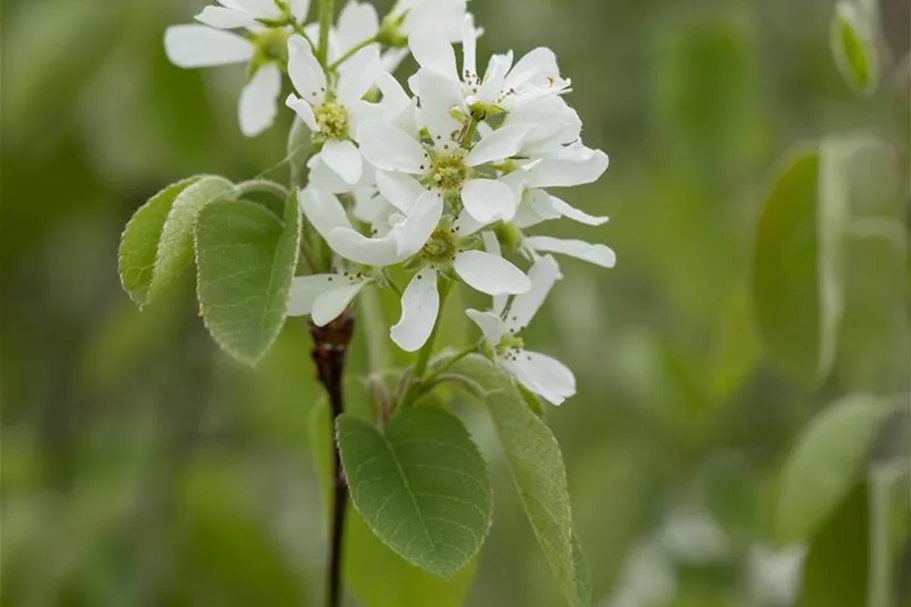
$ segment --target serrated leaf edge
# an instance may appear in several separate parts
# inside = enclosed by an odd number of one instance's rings
[[[140,301],[123,282],[124,269],[124,253],[125,237],[139,218],[141,211],[147,207],[160,196],[169,190],[184,185],[174,199],[187,188],[203,176],[192,176],[168,185],[149,198],[140,206],[136,209],[130,219],[126,224],[121,232],[118,250],[118,276],[122,288],[136,305],[141,309],[148,303],[148,287],[144,290],[145,297]],[[156,260],[157,258],[157,246],[156,248]],[[163,230],[164,224],[161,225]]]
[[[488,463],[481,453],[464,424],[457,416],[450,414],[454,421],[461,426],[473,447],[476,455],[484,462],[485,479],[490,490],[490,511],[487,520],[487,525],[480,537],[477,549],[470,555],[463,567],[444,574],[437,570],[430,569],[412,559],[408,555],[402,554],[396,547],[390,546],[377,531],[374,525],[364,514],[352,496],[350,500],[361,519],[380,541],[397,555],[410,564],[441,579],[448,580],[452,579],[479,554],[485,543],[492,525],[495,505],[491,474]],[[338,423],[339,417],[332,421],[333,427],[334,447],[340,449],[339,427]],[[369,426],[384,438],[384,444],[388,447],[388,443],[385,439],[385,433],[365,420],[350,415],[351,419],[361,422]]]
[[[254,368],[269,351],[278,337],[287,319],[287,314],[277,326],[259,353],[254,357],[249,357],[239,352],[234,348],[225,344],[213,333],[204,313],[202,297],[200,291],[198,231],[194,225],[194,261],[197,269],[196,274],[196,290],[200,316],[206,329],[222,350],[240,362]],[[300,210],[297,204],[285,202],[294,208],[297,226],[295,242],[293,265],[297,266],[300,249]],[[261,205],[243,200],[223,201],[230,204],[238,204],[247,205],[262,209]],[[272,214],[268,213],[283,227],[282,237],[279,238],[279,244],[284,234],[286,224]],[[273,256],[272,272],[274,273],[275,257],[279,251],[277,246]],[[285,216],[289,215],[286,210]]]

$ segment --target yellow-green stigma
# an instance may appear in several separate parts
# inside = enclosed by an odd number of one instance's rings
[[[464,162],[464,157],[460,154],[454,154],[452,155],[440,157],[435,159],[431,168],[429,176],[432,186],[440,189],[444,191],[456,191],[460,190],[468,176],[468,168]]]
[[[441,228],[436,229],[423,247],[421,253],[425,260],[430,263],[447,263],[452,261],[459,249],[457,236],[452,228]]]
[[[287,61],[287,44],[289,36],[289,31],[281,27],[265,29],[254,37],[253,41],[255,48],[254,64],[259,65],[271,62],[283,62]]]
[[[514,349],[520,350],[524,348],[524,342],[521,338],[511,335],[505,335],[495,347],[495,352],[497,356],[504,356],[509,350]]]
[[[314,108],[314,116],[320,133],[325,140],[342,140],[348,137],[349,124],[347,111],[345,107],[333,101],[329,101],[320,106]]]

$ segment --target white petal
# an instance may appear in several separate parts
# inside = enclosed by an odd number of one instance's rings
[[[575,379],[571,370],[555,359],[540,353],[521,350],[513,351],[515,360],[505,357],[499,357],[499,362],[512,373],[529,390],[540,395],[554,405],[560,405],[565,399],[574,395],[576,391]]]
[[[469,154],[466,160],[468,165],[474,167],[489,162],[501,161],[517,154],[521,147],[523,139],[528,131],[528,127],[517,125],[512,126],[504,126],[484,137],[476,144]]]
[[[298,276],[293,279],[289,299],[287,315],[292,316],[300,316],[310,314],[316,299],[319,295],[343,283],[341,276],[333,274],[317,274],[319,275]]]
[[[526,138],[526,143],[532,142],[540,146],[551,144],[555,146],[567,144],[579,139],[582,124],[578,115],[560,96],[552,95],[525,104],[509,112],[504,122],[504,126],[517,125],[529,126],[530,130]]]
[[[321,293],[315,300],[311,314],[311,319],[315,325],[322,327],[336,318],[344,311],[367,282],[359,282]]]
[[[272,125],[277,114],[277,98],[281,90],[282,78],[280,67],[272,62],[259,68],[242,91],[239,102],[239,120],[242,133],[249,137],[256,136]]]
[[[443,199],[438,193],[426,191],[417,199],[405,220],[395,226],[390,233],[396,238],[399,257],[403,259],[415,254],[422,248],[438,225],[443,212]]]
[[[422,68],[433,71],[446,78],[458,80],[455,55],[452,47],[446,39],[435,34],[420,33],[410,37],[408,43],[415,60]]]
[[[592,244],[577,240],[566,240],[544,236],[535,236],[523,238],[523,244],[536,251],[559,253],[573,257],[607,268],[613,268],[616,263],[615,253],[608,247],[602,244]]]
[[[550,196],[550,200],[552,204],[553,209],[562,216],[586,225],[596,226],[601,225],[607,222],[609,218],[605,216],[594,216],[573,207],[557,197]]]
[[[399,14],[408,8],[402,28],[403,33],[409,36],[416,35],[434,35],[450,42],[456,42],[461,40],[463,23],[465,15],[466,5],[465,0],[427,0],[415,2],[402,2],[398,3],[401,7],[395,14]]]
[[[459,236],[465,237],[475,233],[486,225],[476,220],[467,210],[463,208],[455,222],[453,227],[457,230]]]
[[[558,159],[544,159],[532,169],[528,186],[540,188],[551,187],[568,187],[590,183],[598,179],[606,170],[609,163],[607,155],[596,149],[587,160],[578,161]]]
[[[517,205],[521,201],[526,190],[526,186],[529,176],[528,172],[520,169],[504,175],[499,178],[498,180],[508,186],[512,192]]]
[[[438,149],[449,150],[457,145],[452,138],[452,134],[460,129],[460,123],[450,114],[453,108],[465,110],[464,98],[461,93],[461,83],[456,79],[448,78],[434,71],[422,69],[409,80],[417,89],[416,93],[420,96],[422,116],[435,145]]]
[[[464,207],[474,219],[483,224],[489,224],[499,220],[508,221],[512,219],[515,214],[517,206],[514,194],[507,185],[499,181],[491,179],[471,179],[465,183],[462,190],[461,197]]]
[[[554,259],[550,256],[545,256],[538,259],[529,271],[528,276],[532,285],[531,290],[526,293],[514,297],[506,317],[506,328],[515,334],[519,332],[528,325],[546,298],[552,287],[561,276],[559,267]]]
[[[489,62],[479,91],[477,95],[478,100],[483,102],[490,103],[497,101],[503,89],[505,77],[512,64],[513,58],[512,51],[505,54],[497,54],[492,56]]]
[[[372,4],[359,2],[352,0],[346,3],[340,14],[337,24],[337,34],[341,52],[346,53],[355,46],[374,36],[379,28],[379,22],[376,10]]]
[[[305,21],[309,11],[310,5],[310,0],[290,0],[290,5],[291,13],[297,22],[302,23]]]
[[[233,9],[213,6],[206,6],[200,14],[195,17],[196,20],[211,27],[219,29],[233,29],[255,25],[256,21],[247,13]]]
[[[453,266],[458,275],[470,286],[481,292],[491,295],[514,294],[524,293],[530,290],[531,283],[527,276],[518,268],[508,261],[498,256],[479,251],[472,250],[459,253],[455,258]]]
[[[380,70],[376,76],[376,86],[382,93],[382,99],[380,104],[383,108],[384,112],[390,119],[395,117],[402,113],[409,105],[411,100],[397,79],[392,76],[388,71]]]
[[[396,210],[386,200],[372,188],[359,187],[353,191],[355,201],[352,210],[352,214],[359,220],[379,228],[388,227],[389,216]],[[388,229],[381,235],[384,236],[388,233]]]
[[[312,107],[308,102],[298,97],[292,93],[287,98],[285,103],[287,107],[293,110],[305,125],[312,131],[316,131],[318,129]]]
[[[187,68],[207,67],[245,62],[253,58],[254,45],[239,35],[205,26],[188,24],[169,27],[165,32],[164,42],[166,54],[171,62],[180,67]]]
[[[543,190],[537,189],[525,191],[516,214],[512,222],[518,228],[523,229],[535,225],[544,221],[558,218],[561,215],[553,208],[553,200],[557,200],[549,195]]]
[[[409,352],[417,351],[425,344],[431,333],[439,312],[439,294],[437,286],[437,274],[432,268],[426,268],[419,271],[412,279],[402,295],[401,303],[402,313],[399,322],[391,328],[390,335],[393,341],[402,349]]]
[[[525,54],[515,65],[506,78],[504,85],[506,89],[513,88],[518,89],[529,83],[536,84],[545,84],[552,78],[559,78],[559,70],[555,55],[549,48],[539,47]]]
[[[407,214],[419,197],[426,191],[415,179],[408,175],[395,172],[377,171],[376,176],[377,187],[385,199],[402,212]]]
[[[340,176],[326,165],[321,156],[318,154],[311,157],[306,166],[310,169],[308,178],[310,185],[318,191],[329,194],[339,194],[351,192],[352,186],[342,180]]]
[[[318,61],[313,54],[310,44],[302,36],[294,35],[288,39],[288,73],[294,87],[303,99],[312,104],[318,105],[323,102],[326,92],[326,80],[325,75]]]
[[[405,48],[390,48],[383,53],[381,57],[381,62],[384,70],[390,73],[394,73],[409,54],[409,49]]]
[[[502,256],[502,253],[499,241],[493,231],[486,231],[481,234],[482,241],[484,246],[484,250],[489,253],[498,256]]]
[[[480,311],[473,309],[467,309],[466,314],[481,330],[487,343],[495,347],[500,341],[505,331],[504,323],[498,315],[490,311]]]
[[[337,99],[346,107],[351,106],[362,98],[373,85],[377,75],[381,70],[378,44],[372,44],[357,52],[354,56],[347,60],[340,69],[340,75],[337,90]]]
[[[474,25],[474,20],[472,14],[467,14],[465,20],[462,42],[463,58],[462,71],[464,80],[467,81],[474,76],[477,76],[476,59],[477,31]]]
[[[281,15],[281,11],[274,1],[266,0],[220,0],[223,5],[233,8],[241,10],[256,18],[273,19],[278,19]]]
[[[307,219],[324,238],[335,228],[352,228],[342,205],[334,195],[322,192],[313,187],[309,187],[300,191],[298,198],[302,210]]]
[[[370,266],[383,267],[397,263],[401,260],[397,250],[397,242],[392,235],[381,238],[369,238],[351,228],[335,228],[326,235],[326,239],[330,247],[341,256],[354,262]]]
[[[485,251],[498,257],[502,257],[501,249],[499,241],[493,231],[484,231],[481,235]],[[501,316],[505,310],[509,296],[504,294],[492,296],[492,310],[497,316]]]
[[[341,177],[348,184],[357,184],[361,178],[363,163],[362,155],[352,141],[337,141],[331,140],[325,142],[321,151],[320,155],[324,163]]]
[[[357,128],[356,138],[365,159],[378,169],[389,171],[398,171],[413,174],[422,174],[429,166],[429,159],[420,144],[406,132],[396,126],[378,121],[366,121]]]

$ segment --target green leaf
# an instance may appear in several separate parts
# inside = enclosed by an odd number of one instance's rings
[[[748,293],[744,285],[733,291],[724,304],[717,322],[713,339],[713,345],[708,367],[709,371],[707,382],[708,393],[714,404],[719,405],[728,399],[748,379],[755,368],[759,355],[759,344],[752,318]]]
[[[284,223],[261,205],[243,201],[220,201],[208,205],[199,215],[196,228],[196,247],[198,274],[197,285],[200,308],[206,327],[219,345],[236,359],[253,365],[268,351],[284,324],[291,282],[295,271],[299,249],[301,220],[298,205],[290,201],[286,206]]]
[[[216,200],[231,190],[233,186],[231,182],[219,176],[194,176],[171,185],[154,196],[134,214],[123,232],[119,252],[119,271],[123,287],[140,308],[151,302],[164,288],[173,282],[193,259],[193,230],[198,213],[206,205]]]
[[[857,92],[863,95],[871,95],[876,88],[879,78],[879,64],[873,29],[872,18],[853,2],[846,0],[840,0],[836,5],[830,26],[830,43],[837,67],[848,85]]]
[[[780,481],[777,514],[778,538],[784,544],[809,538],[829,517],[856,484],[863,470],[865,458],[885,416],[889,414],[890,406],[876,398],[864,395],[851,395],[831,405],[814,418],[802,432],[784,464]]]
[[[776,172],[778,176],[762,207],[755,244],[752,280],[754,310],[764,345],[771,362],[801,382],[811,384],[816,377],[819,354],[819,323],[817,206],[818,192],[819,154],[816,147],[803,146],[791,152]]]
[[[578,598],[578,604],[583,605],[590,605],[592,601],[592,589],[591,576],[581,543],[574,531],[571,541],[573,556],[573,561],[575,572],[575,594]]]
[[[459,607],[464,603],[476,572],[477,557],[449,580],[438,578],[408,563],[377,538],[360,516],[349,504],[346,520],[343,555],[344,563],[343,568],[345,581],[360,603],[366,607]],[[310,420],[311,447],[324,498],[327,520],[330,516],[332,452],[330,410],[327,401],[323,398],[312,410]],[[349,396],[345,398],[350,410],[360,404]]]
[[[857,607],[865,605],[868,580],[868,503],[864,484],[858,484],[812,541],[804,567],[801,593],[797,603],[798,607]]]
[[[831,137],[824,140],[820,146],[818,220],[818,264],[820,331],[819,356],[816,373],[818,379],[824,378],[831,370],[836,358],[838,334],[844,311],[845,250],[846,230],[850,221],[850,208],[851,186],[848,169],[854,145],[849,139]]]
[[[485,462],[459,420],[441,409],[426,407],[414,407],[403,410],[392,418],[382,434],[370,423],[347,414],[340,416],[337,422],[338,439],[344,468],[354,506],[375,534],[387,545],[411,563],[443,578],[450,578],[469,563],[482,545],[490,524],[492,504],[489,476]]]
[[[591,590],[588,570],[585,566],[580,546],[574,538],[571,509],[564,462],[557,440],[544,421],[533,412],[507,375],[485,358],[472,354],[455,365],[449,371],[468,377],[487,391],[486,402],[519,494],[535,534],[558,582],[569,604],[575,607],[591,605]]]

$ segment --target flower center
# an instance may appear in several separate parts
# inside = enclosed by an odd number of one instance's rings
[[[328,101],[322,105],[314,108],[314,116],[320,133],[326,140],[342,140],[347,138],[349,126],[348,115],[346,108],[334,101]]]
[[[521,338],[511,335],[505,335],[495,347],[495,352],[496,356],[514,358],[524,347],[524,342]]]
[[[441,189],[445,192],[460,190],[468,176],[468,168],[465,164],[463,155],[457,153],[451,155],[441,156],[434,159],[429,175],[431,181],[431,185]]]
[[[430,263],[447,263],[452,261],[458,251],[459,247],[458,239],[451,228],[440,227],[435,230],[422,248],[421,253],[425,260]]]
[[[255,47],[255,63],[259,65],[271,62],[283,62],[287,61],[287,43],[290,35],[287,29],[280,27],[275,28],[268,28],[257,34],[253,40]]]

